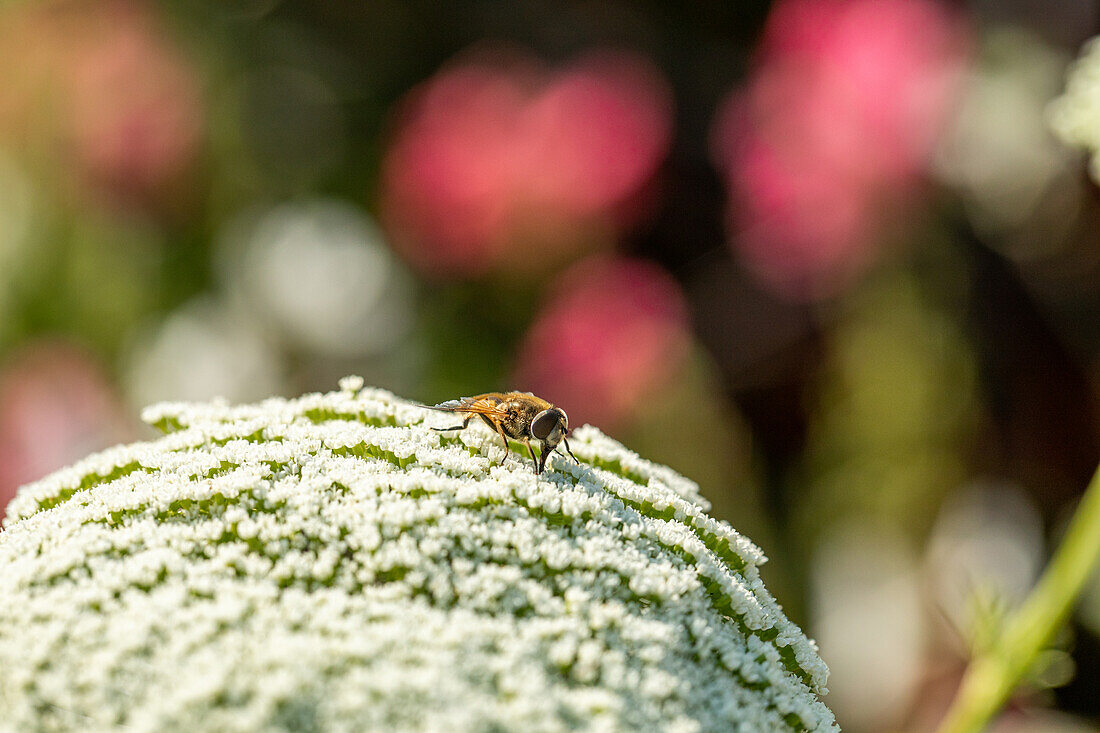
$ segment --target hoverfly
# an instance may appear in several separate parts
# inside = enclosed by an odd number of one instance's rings
[[[465,415],[462,425],[446,428],[431,428],[441,432],[465,429],[475,416],[479,417],[501,437],[505,450],[502,466],[508,455],[508,438],[520,441],[526,446],[539,475],[543,471],[548,457],[562,442],[570,457],[580,463],[569,447],[566,435],[568,428],[568,419],[565,411],[542,399],[526,392],[489,393],[448,401],[432,406],[424,406],[434,410],[457,413]],[[541,443],[541,455],[537,460],[530,442],[531,438]]]

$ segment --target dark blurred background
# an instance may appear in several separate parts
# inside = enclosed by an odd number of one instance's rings
[[[1095,1],[782,0],[769,2],[495,2],[223,0],[219,2],[8,1],[0,16],[0,508],[19,486],[103,446],[147,436],[137,419],[141,406],[158,400],[250,399],[332,389],[348,373],[423,403],[497,389],[531,389],[639,451],[699,481],[717,513],[759,543],[771,559],[763,575],[792,617],[816,637],[833,672],[828,700],[846,731],[928,730],[942,713],[970,652],[983,646],[1034,581],[1100,456],[1100,205],[1083,160],[1049,133],[1046,111],[1081,43],[1100,29]],[[1100,705],[1100,578],[1069,629],[1010,707],[997,730],[1096,731]]]

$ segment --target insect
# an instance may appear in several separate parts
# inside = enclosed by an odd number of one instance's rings
[[[565,411],[549,402],[526,392],[489,393],[448,401],[427,407],[434,410],[457,413],[465,415],[462,425],[446,428],[432,428],[441,432],[464,429],[475,416],[480,418],[500,435],[506,451],[501,463],[507,458],[508,438],[520,441],[526,446],[539,475],[543,472],[548,456],[562,443],[571,458],[580,463],[569,447],[566,435],[568,428],[568,419]],[[530,442],[532,439],[541,442],[541,454],[537,460]]]

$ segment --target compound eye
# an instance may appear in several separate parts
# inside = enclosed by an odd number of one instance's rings
[[[560,410],[554,408],[538,413],[532,421],[530,430],[533,437],[539,440],[546,440],[554,430],[561,422],[562,416]]]

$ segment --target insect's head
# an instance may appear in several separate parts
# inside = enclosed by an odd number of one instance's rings
[[[552,407],[537,414],[532,420],[530,428],[531,437],[542,442],[543,449],[538,470],[541,474],[549,453],[553,451],[564,438],[568,430],[568,419],[565,411],[557,407]]]

